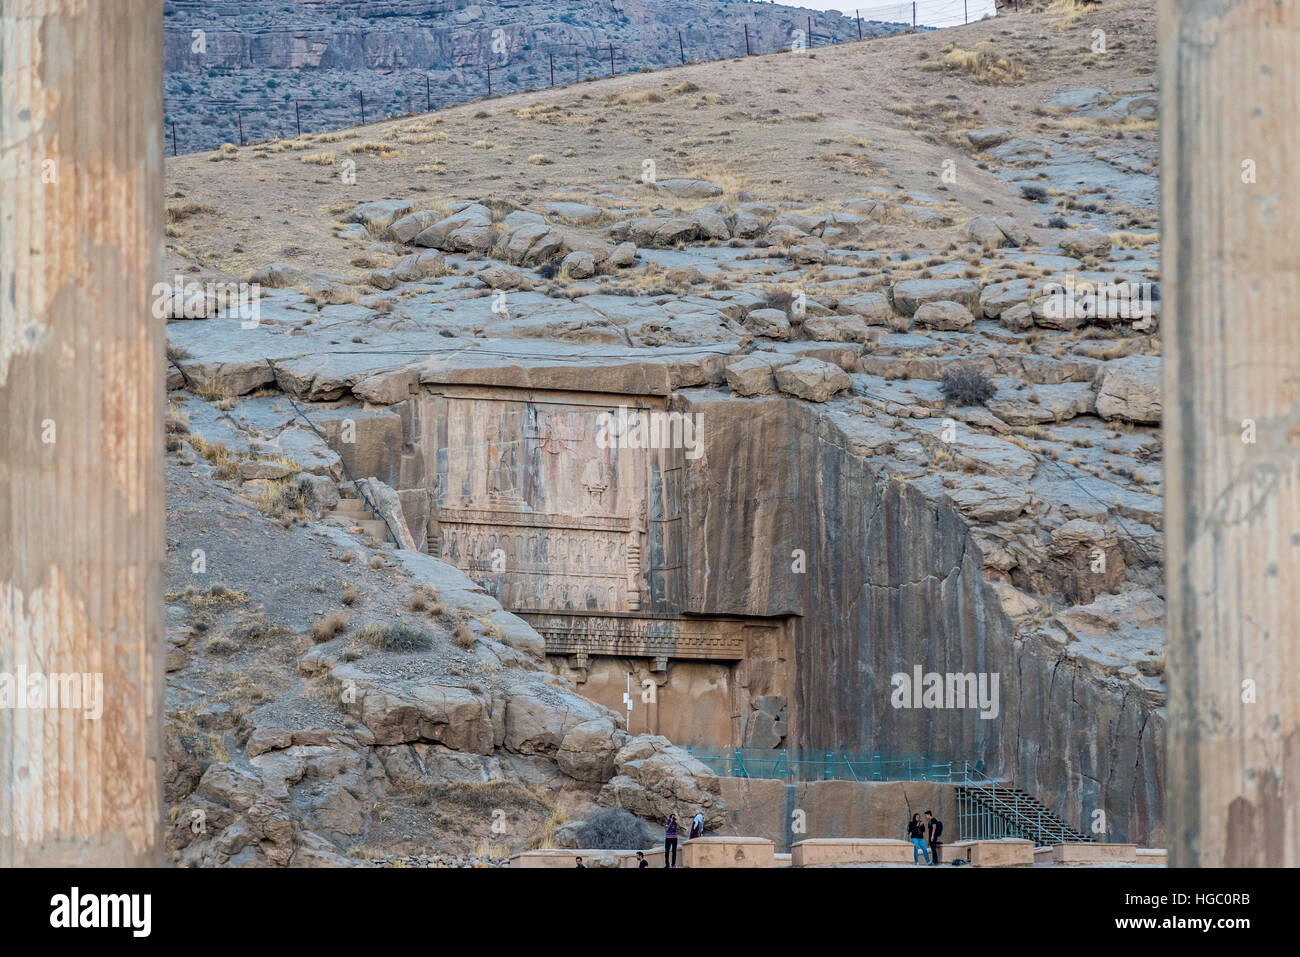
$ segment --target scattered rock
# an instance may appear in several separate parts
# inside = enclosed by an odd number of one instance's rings
[[[958,302],[941,300],[923,303],[916,311],[913,318],[917,326],[943,331],[962,331],[974,324],[974,317],[967,307]]]
[[[1097,413],[1107,419],[1121,419],[1138,423],[1158,424],[1162,416],[1162,358],[1157,356],[1129,356],[1104,363],[1098,370],[1095,382]]]
[[[679,198],[688,199],[706,199],[723,195],[724,190],[720,187],[706,181],[695,179],[678,178],[659,181],[656,186]]]
[[[850,376],[836,365],[813,358],[806,358],[774,370],[774,374],[779,388],[784,392],[814,402],[825,402],[837,393],[848,389],[851,384]]]

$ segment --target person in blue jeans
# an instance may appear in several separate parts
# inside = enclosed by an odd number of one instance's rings
[[[916,813],[908,823],[907,834],[913,845],[914,853],[914,864],[919,863],[919,855],[924,855],[926,865],[930,863],[929,853],[926,844],[925,828],[921,821],[920,814]]]
[[[670,814],[665,824],[665,867],[675,867],[679,829],[679,822],[676,814]]]

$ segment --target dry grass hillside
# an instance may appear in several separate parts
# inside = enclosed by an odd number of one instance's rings
[[[834,202],[879,185],[897,193],[932,192],[959,222],[980,211],[1041,220],[1044,212],[984,167],[964,131],[999,127],[1054,139],[1081,134],[1155,142],[1153,121],[1108,122],[1043,108],[1054,95],[1071,87],[1103,85],[1110,93],[1152,88],[1155,56],[1154,5],[1150,0],[1120,0],[1095,7],[1053,4],[1060,12],[1008,14],[973,25],[831,47],[695,65],[474,102],[428,114],[330,133],[168,159],[168,273],[189,266],[242,278],[273,259],[345,276],[369,267],[356,242],[339,236],[343,213],[366,200],[409,198],[418,206],[438,207],[453,197],[491,197],[521,205],[576,197],[600,205],[600,193],[636,189],[646,161],[653,160],[657,177],[697,177],[722,185],[731,201],[743,196],[789,207]],[[901,223],[880,237],[876,247],[898,249],[935,236]],[[1107,53],[1092,53],[1096,29],[1105,30]],[[647,211],[661,200],[653,191],[638,189]],[[342,182],[345,162],[355,163],[355,185]],[[955,164],[956,183],[941,180],[948,162]]]

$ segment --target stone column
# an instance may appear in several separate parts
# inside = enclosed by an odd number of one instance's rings
[[[1300,862],[1300,476],[1300,190],[1300,89],[1294,70],[1300,59],[1300,4],[1267,0],[1161,0],[1159,13],[1162,161],[1162,266],[1166,471],[1169,862],[1171,866],[1298,866]]]
[[[163,322],[151,316],[152,285],[160,279],[163,226],[162,0],[0,0],[3,50],[0,54],[0,865],[140,865],[161,863],[162,572],[164,557],[163,433]]]

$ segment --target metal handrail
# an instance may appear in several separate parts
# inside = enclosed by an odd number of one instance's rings
[[[987,785],[982,781],[976,781],[968,775],[962,785],[986,798],[990,806],[989,810],[1000,816],[1009,828],[1031,834],[1036,844],[1048,843],[1041,839],[1045,836],[1055,838],[1059,843],[1072,842],[1090,842],[1089,838],[1081,834],[1049,810],[1046,823],[1043,818],[1044,808],[1035,802],[1036,817],[1032,818],[1026,815],[1021,808],[1021,796],[1017,794],[1011,801],[997,794],[996,781],[992,781]]]

